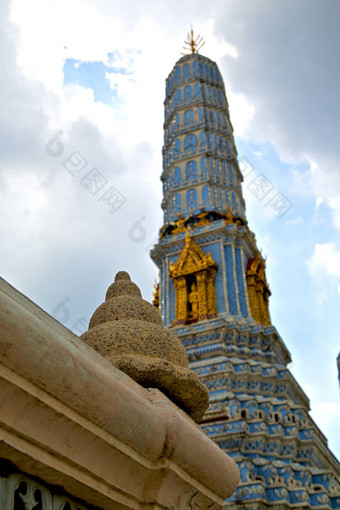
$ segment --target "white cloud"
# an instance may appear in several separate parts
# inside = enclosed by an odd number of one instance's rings
[[[340,250],[336,247],[335,243],[329,242],[331,243],[317,244],[315,245],[313,254],[307,261],[307,266],[309,273],[318,286],[318,291],[315,293],[320,304],[321,304],[327,299],[327,295],[332,291],[330,290],[335,288],[340,297]]]
[[[324,199],[321,197],[317,196],[316,199],[315,204],[315,208],[317,208],[324,203]]]
[[[297,216],[299,217],[296,217],[292,219],[288,220],[289,223],[293,225],[295,225],[300,224],[304,222],[304,218],[301,216]]]
[[[310,273],[316,280],[322,280],[325,276],[330,278],[334,277],[340,278],[340,249],[338,249],[334,243],[326,243],[322,244],[315,244],[314,251],[311,257],[307,262]]]
[[[332,431],[332,435],[334,435],[334,438],[339,438],[339,434],[340,412],[340,404],[336,402],[329,401],[325,401],[315,405],[314,405],[311,411],[311,414],[313,418],[320,427],[321,431],[324,432],[325,430]],[[333,442],[336,447],[339,439]]]
[[[235,136],[241,137],[247,135],[251,125],[253,119],[255,114],[255,109],[253,105],[249,101],[245,95],[233,92],[230,87],[226,87],[228,100],[230,101],[230,113],[234,130]]]
[[[327,154],[326,151],[318,156],[318,161],[313,161],[309,179],[309,185],[311,193],[316,197],[316,207],[317,207],[325,203],[330,209],[334,227],[340,230],[340,200],[339,196],[340,192],[340,175],[336,152]]]

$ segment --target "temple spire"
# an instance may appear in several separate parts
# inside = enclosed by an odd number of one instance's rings
[[[177,62],[166,81],[163,158],[163,170],[161,178],[163,183],[163,196],[162,207],[164,211],[164,229],[176,221],[176,227],[185,228],[190,217],[195,216],[194,221],[198,215],[210,212],[216,220],[228,212],[245,222],[245,207],[241,187],[242,177],[237,160],[237,155],[226,95],[222,77],[215,63],[197,52],[202,45],[200,36],[195,38],[191,29],[191,37],[187,42],[190,52]]]
[[[232,499],[224,502],[224,510],[258,510],[274,508],[285,510],[323,510],[340,509],[340,465],[328,449],[326,440],[309,415],[309,400],[288,370],[287,365],[291,360],[289,351],[271,322],[269,311],[270,290],[266,277],[266,264],[246,221],[241,175],[223,79],[217,66],[212,60],[198,53],[200,41],[192,31],[186,42],[188,53],[177,61],[166,81],[162,183],[164,220],[159,239],[151,254],[160,271],[159,295],[158,300],[160,313],[166,326],[180,339],[187,352],[190,366],[207,386],[211,403],[200,427],[223,450],[228,452],[239,466],[241,474],[241,484]]]

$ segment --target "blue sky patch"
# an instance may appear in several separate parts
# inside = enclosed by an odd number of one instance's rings
[[[113,74],[115,73],[124,75],[128,74],[127,70],[121,67],[108,66],[101,62],[96,61],[92,62],[86,62],[74,59],[66,59],[63,68],[65,85],[76,84],[85,88],[89,88],[93,90],[95,101],[104,103],[113,106],[113,103],[118,99],[118,95],[116,91],[110,87],[109,81],[107,77],[107,73]]]

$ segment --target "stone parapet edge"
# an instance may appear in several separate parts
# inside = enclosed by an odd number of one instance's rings
[[[160,509],[170,497],[165,488],[167,478],[175,477],[180,488],[180,481],[195,494],[199,493],[217,508],[223,507],[223,500],[233,493],[240,481],[236,463],[207,438],[190,418],[158,390],[143,388],[81,342],[79,338],[3,280],[0,280],[0,323],[1,403],[0,414],[2,446],[0,452],[22,451],[13,460],[27,458],[23,466],[17,465],[19,469],[29,468],[29,473],[38,476],[41,470],[35,471],[34,462],[45,464],[45,473],[55,469],[60,473],[67,465],[77,465],[86,475],[77,489],[76,473],[71,484],[64,483],[79,497],[88,482],[87,498],[98,501],[99,493],[103,508],[110,508],[110,492],[121,494],[123,508],[139,508],[143,497],[150,501],[159,499]],[[55,428],[61,426],[77,441],[76,429],[79,439],[91,438],[112,459],[123,461],[140,476],[140,487],[135,487],[113,473],[104,475],[81,448],[65,449]],[[5,405],[10,394],[18,402],[17,414]],[[64,468],[54,468],[53,458],[64,462]],[[48,416],[49,432],[44,440],[44,421]],[[150,478],[158,478],[158,485],[150,483]],[[154,495],[150,495],[150,487],[158,487]],[[38,417],[42,419],[40,431],[37,425]],[[56,476],[52,474],[47,482],[52,483]],[[98,481],[91,487],[91,478]],[[126,505],[126,496],[133,506]],[[100,489],[100,483],[106,485]]]

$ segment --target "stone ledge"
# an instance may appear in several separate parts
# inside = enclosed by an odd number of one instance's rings
[[[58,486],[71,495],[103,509],[190,509],[194,499],[199,508],[219,509],[223,507],[223,500],[233,493],[240,481],[237,465],[206,436],[190,418],[158,390],[143,388],[84,344],[71,332],[4,281],[0,279],[0,457],[10,459],[17,468],[50,484]]]

